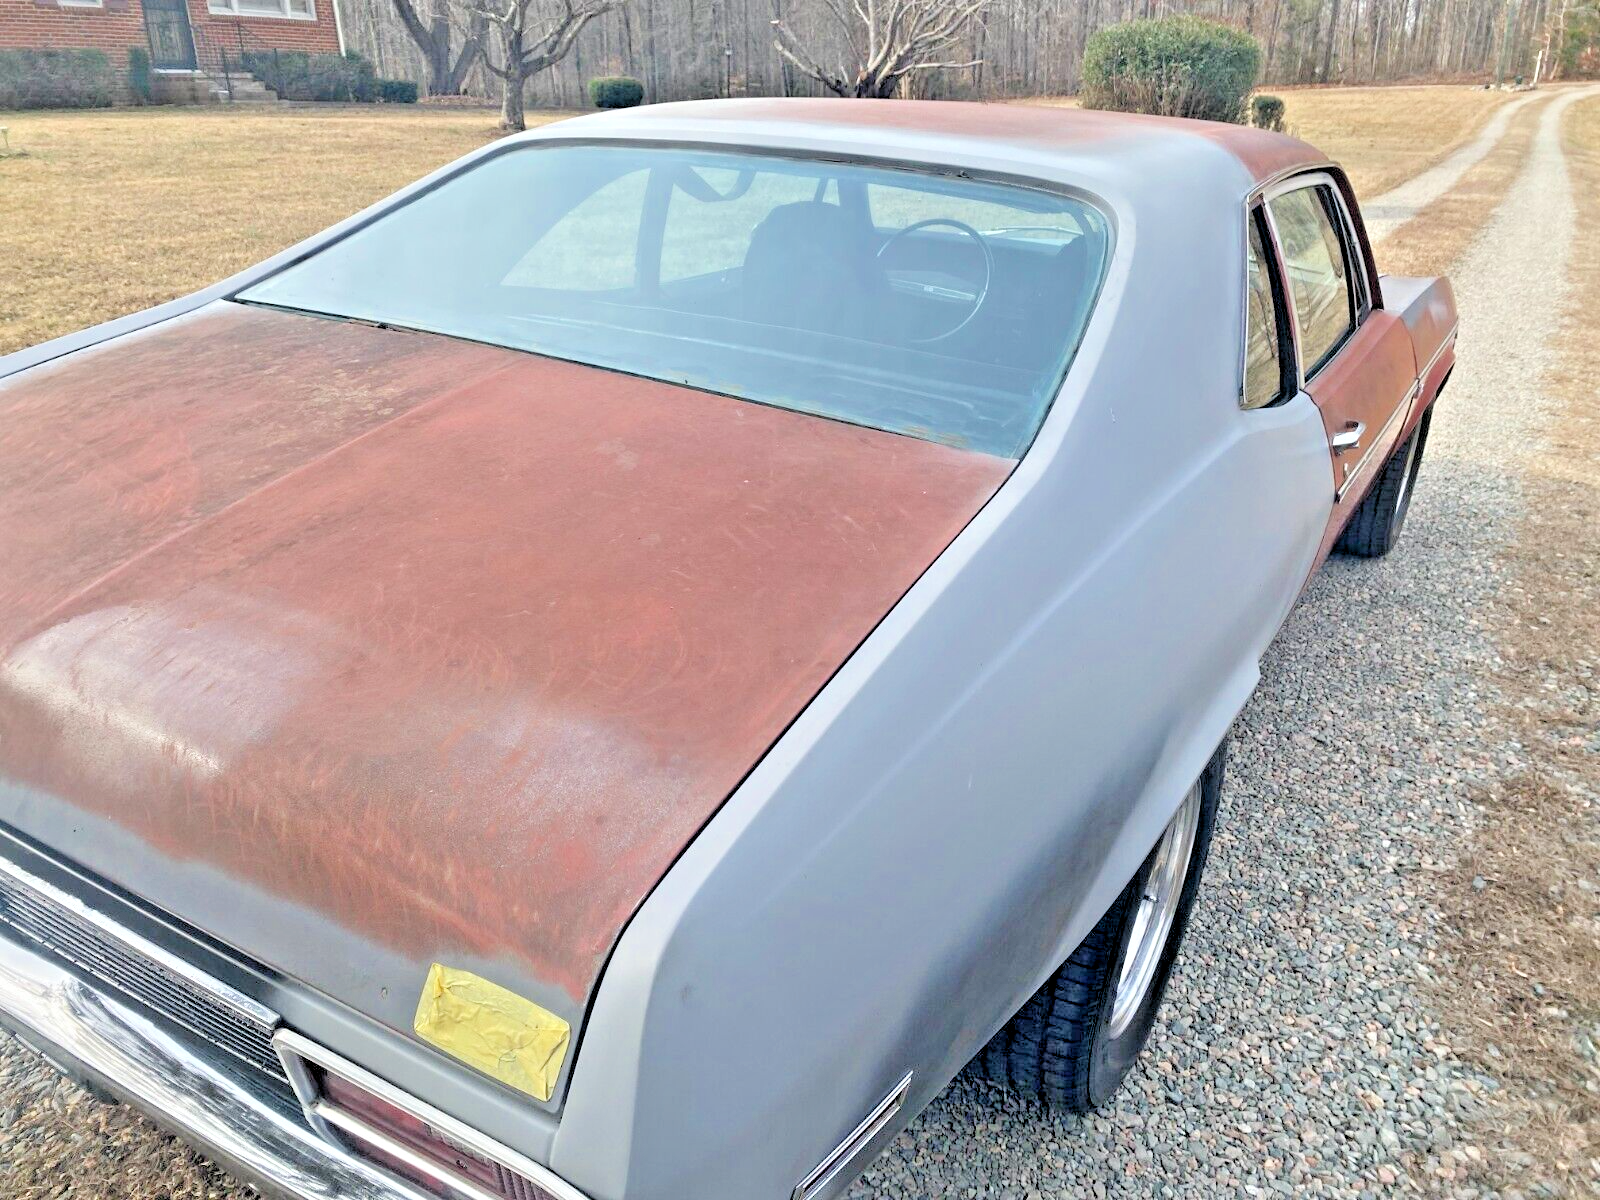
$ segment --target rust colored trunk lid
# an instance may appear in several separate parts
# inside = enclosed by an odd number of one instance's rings
[[[405,1031],[430,961],[468,966],[578,1022],[619,930],[692,837],[836,669],[1001,483],[1010,461],[498,348],[219,303],[194,316],[22,374],[0,388],[0,819],[272,968]]]

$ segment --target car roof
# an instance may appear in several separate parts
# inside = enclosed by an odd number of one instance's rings
[[[1197,157],[1182,150],[1207,149],[1219,170],[1235,166],[1247,190],[1291,170],[1329,164],[1326,156],[1307,143],[1286,135],[1226,123],[1041,105],[915,100],[785,98],[771,97],[665,103],[586,116],[535,131],[539,137],[601,137],[697,140],[707,136],[718,142],[817,149],[831,146],[841,152],[886,157],[929,165],[966,165],[977,155],[989,161],[1016,159],[1020,174],[1028,174],[1027,165],[1048,162],[1094,180],[1098,167],[1110,170],[1137,162],[1142,177],[1161,176],[1166,162],[1175,181],[1194,169]]]

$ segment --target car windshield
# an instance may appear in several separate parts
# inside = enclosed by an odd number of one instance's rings
[[[1020,457],[1040,424],[1086,324],[1108,254],[1107,224],[1095,207],[1058,192],[913,170],[749,152],[559,144],[519,148],[487,159],[310,257],[239,293],[239,301],[456,336],[630,373],[1003,456]]]

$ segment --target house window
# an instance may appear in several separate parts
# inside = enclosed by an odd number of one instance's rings
[[[315,19],[313,0],[208,0],[209,11],[213,13],[243,16],[283,17],[297,19]]]
[[[87,8],[98,9],[103,7],[103,0],[57,0],[59,7],[66,8]]]

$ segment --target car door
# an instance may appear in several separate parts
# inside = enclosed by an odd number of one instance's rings
[[[1332,509],[1316,562],[1322,561],[1398,441],[1416,382],[1415,352],[1402,319],[1375,306],[1370,283],[1372,277],[1343,196],[1332,175],[1320,171],[1293,176],[1266,191],[1264,210],[1281,267],[1295,345],[1295,363],[1302,386],[1321,410],[1331,457]]]

